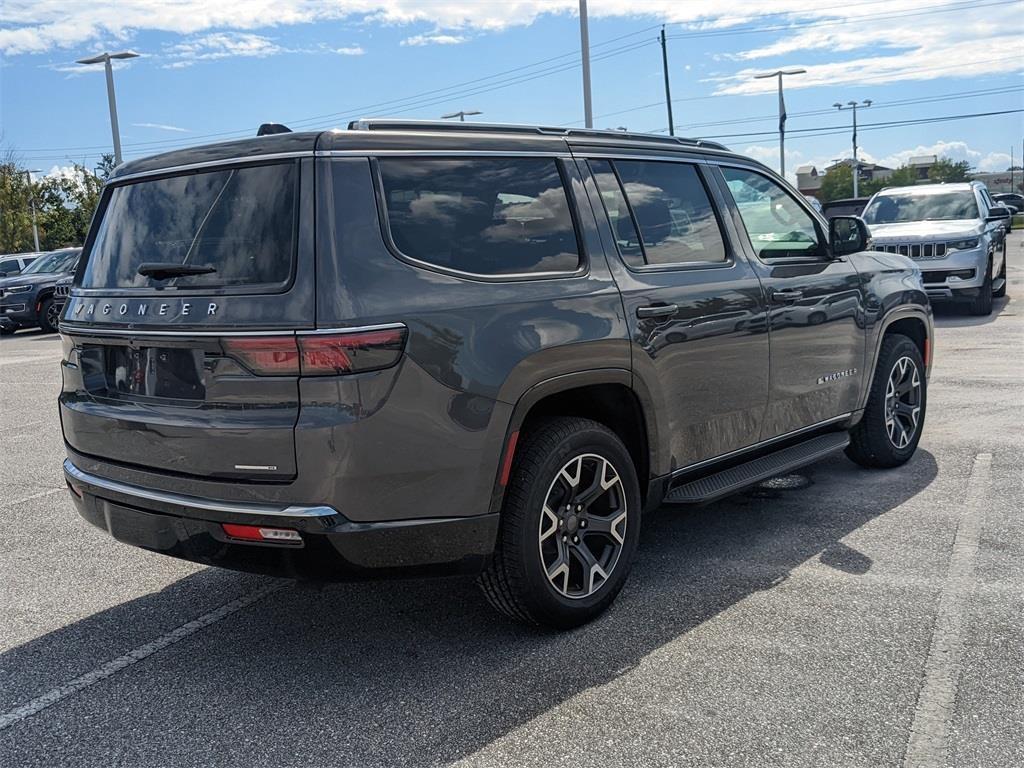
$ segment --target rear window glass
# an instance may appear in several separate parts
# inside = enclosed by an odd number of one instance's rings
[[[555,160],[538,158],[460,159],[406,159],[388,158],[378,161],[391,236],[398,250],[408,257],[437,266],[469,273],[500,276],[510,274],[576,271],[580,260],[576,234],[563,181]]]
[[[233,286],[270,286],[284,284],[291,276],[295,237],[298,172],[296,163],[243,167],[148,180],[114,188],[96,233],[81,285],[87,288],[199,288]],[[209,268],[205,274],[172,276],[159,280],[139,274],[139,267],[145,264]]]

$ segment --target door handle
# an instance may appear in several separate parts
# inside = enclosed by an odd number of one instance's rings
[[[786,289],[784,290],[773,290],[771,293],[771,299],[777,303],[793,303],[803,298],[803,291]]]
[[[653,304],[655,305],[643,306],[636,308],[636,316],[639,318],[652,318],[672,316],[679,310],[676,304]]]

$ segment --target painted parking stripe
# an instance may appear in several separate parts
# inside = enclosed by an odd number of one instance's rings
[[[274,580],[265,587],[231,601],[210,612],[177,627],[153,640],[101,665],[82,675],[66,682],[30,701],[0,715],[0,731],[18,723],[69,697],[74,695],[173,645],[280,590],[290,582],[284,580]]]
[[[39,498],[67,491],[65,487],[59,487],[42,491],[8,502],[3,502],[2,506],[16,506],[28,501]]]
[[[981,453],[975,457],[953,545],[948,572],[939,599],[936,621],[926,662],[924,678],[913,720],[903,768],[946,768],[948,762],[949,740],[960,675],[967,602],[974,586],[974,560],[978,549],[981,521],[990,484],[992,453]]]

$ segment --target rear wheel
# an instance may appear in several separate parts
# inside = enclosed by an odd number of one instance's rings
[[[533,429],[518,451],[506,495],[495,556],[478,581],[490,603],[504,614],[524,622],[559,628],[575,627],[595,618],[611,604],[626,580],[636,548],[640,529],[640,493],[633,461],[620,439],[602,424],[583,418],[556,418]]]
[[[846,450],[848,457],[862,466],[876,468],[889,468],[901,465],[911,458],[919,442],[925,419],[927,392],[924,363],[917,345],[909,338],[900,334],[890,334],[884,338],[865,411],[861,420],[850,432],[851,441]]]
[[[46,298],[42,303],[39,312],[39,326],[45,332],[53,333],[57,331],[59,321],[60,307],[55,304],[53,298]]]

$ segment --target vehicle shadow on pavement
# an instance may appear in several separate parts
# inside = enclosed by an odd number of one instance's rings
[[[645,521],[639,556],[629,583],[606,616],[573,632],[554,633],[523,627],[496,616],[469,579],[341,584],[319,590],[291,586],[0,733],[0,764],[7,755],[31,756],[41,764],[98,764],[107,760],[136,767],[175,764],[231,766],[284,765],[442,765],[472,754],[548,710],[630,671],[661,646],[685,635],[750,595],[780,586],[797,566],[814,559],[854,579],[871,570],[871,559],[842,543],[842,538],[924,490],[938,474],[935,457],[922,449],[906,467],[886,472],[863,470],[840,456],[801,471],[811,482],[800,490],[752,491],[700,509],[661,509]],[[130,649],[118,628],[176,605],[201,580],[209,590],[237,590],[237,581],[253,577],[211,569],[57,631],[0,656],[0,667],[9,676],[67,654],[64,635],[89,636],[89,645],[71,645],[84,656],[75,663],[78,675]]]
[[[939,303],[933,304],[933,314],[935,325],[940,328],[949,327],[973,327],[985,325],[995,322],[1009,306],[1010,297],[1006,296],[993,300],[992,314],[985,316],[975,316],[970,314],[968,306],[964,304]]]

